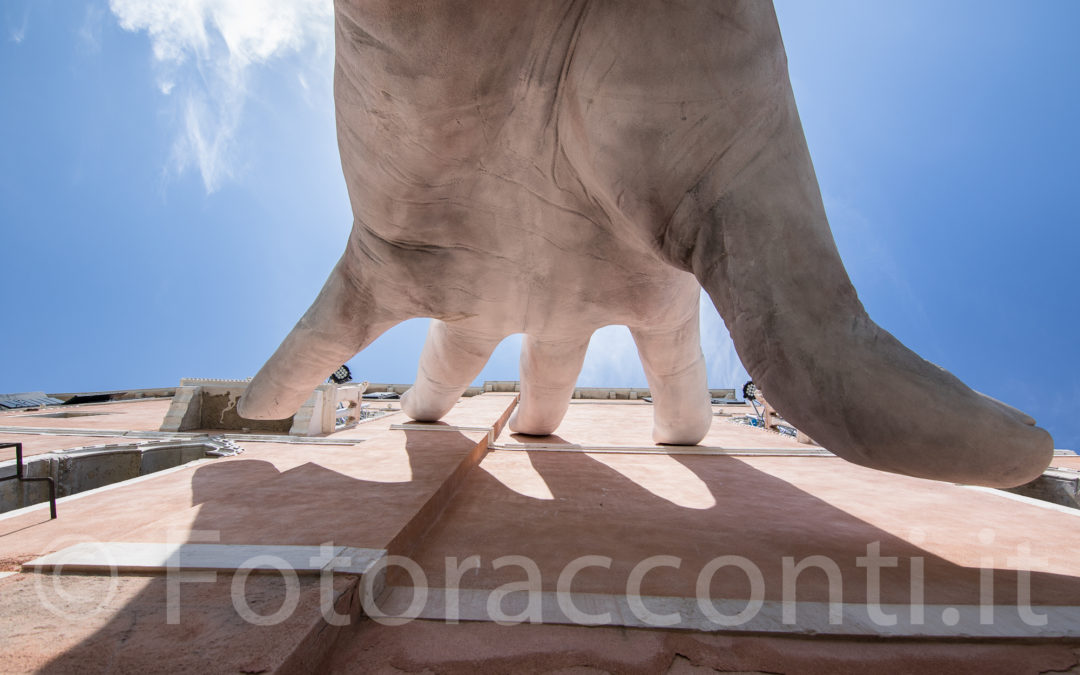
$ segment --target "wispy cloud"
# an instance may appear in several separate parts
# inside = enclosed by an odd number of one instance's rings
[[[171,160],[177,172],[197,167],[207,192],[212,193],[237,172],[236,139],[242,120],[252,69],[289,54],[307,53],[317,58],[307,62],[307,67],[323,67],[322,57],[332,48],[333,24],[332,3],[324,0],[110,0],[109,6],[122,28],[133,32],[146,31],[151,41],[154,58],[159,67],[157,86],[163,95],[174,98],[178,131]]]
[[[31,6],[28,2],[23,12],[21,23],[16,27],[11,30],[9,34],[11,41],[17,44],[21,44],[25,40],[29,27],[30,10]]]
[[[81,46],[89,53],[96,53],[100,51],[101,47],[101,42],[102,26],[104,14],[104,9],[97,5],[87,5],[83,21],[77,32]]]

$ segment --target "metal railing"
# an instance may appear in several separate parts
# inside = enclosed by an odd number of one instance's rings
[[[56,504],[56,485],[53,477],[28,477],[24,476],[24,469],[22,453],[22,443],[6,443],[0,444],[0,449],[14,447],[16,455],[16,474],[0,478],[0,482],[11,480],[17,480],[21,482],[35,482],[46,481],[49,485],[49,498],[51,519],[57,519]]]

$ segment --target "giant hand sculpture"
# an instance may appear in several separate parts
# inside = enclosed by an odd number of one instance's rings
[[[552,433],[565,414],[591,333],[605,324],[626,324],[636,342],[655,402],[655,441],[690,445],[703,438],[711,419],[698,326],[699,283],[723,316],[744,365],[783,416],[838,455],[859,464],[909,475],[997,486],[1017,485],[1036,477],[1049,462],[1053,441],[1027,415],[973,391],[949,373],[919,357],[869,319],[851,285],[832,239],[788,79],[784,50],[773,8],[765,1],[620,2],[616,0],[341,0],[337,1],[335,94],[340,152],[355,221],[346,249],[315,302],[251,383],[239,410],[248,419],[290,416],[329,373],[399,321],[434,316],[413,387],[401,405],[416,420],[436,420],[447,412],[505,336],[522,332],[521,399],[510,428],[528,434]]]

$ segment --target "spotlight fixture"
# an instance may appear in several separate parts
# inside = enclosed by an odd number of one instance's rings
[[[351,372],[347,365],[342,365],[330,375],[329,380],[335,384],[341,385],[352,381],[352,377]]]
[[[761,426],[763,427],[767,427],[765,419],[757,404],[758,396],[758,391],[756,386],[753,381],[749,381],[744,384],[743,391],[744,399],[749,402],[753,407]]]

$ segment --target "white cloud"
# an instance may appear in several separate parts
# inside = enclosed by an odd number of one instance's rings
[[[163,94],[175,98],[177,123],[180,127],[174,144],[172,161],[177,172],[197,167],[208,193],[215,191],[225,180],[235,175],[236,139],[248,95],[251,69],[290,54],[303,53],[313,55],[304,68],[330,68],[323,58],[332,49],[333,27],[333,7],[328,0],[110,0],[109,6],[122,28],[134,32],[145,31],[150,38],[155,60],[159,66],[158,87]]]
[[[17,44],[21,44],[26,37],[29,26],[30,4],[28,3],[23,13],[21,24],[10,31],[10,40]]]

